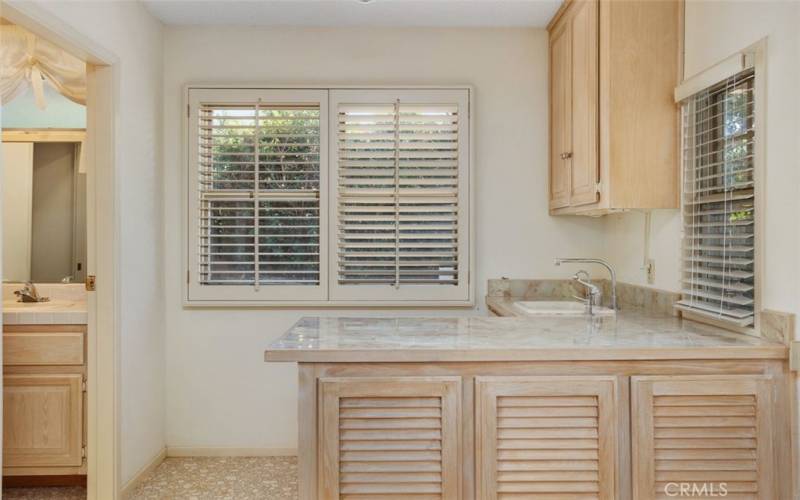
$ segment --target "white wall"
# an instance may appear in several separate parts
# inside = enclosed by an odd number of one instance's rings
[[[680,289],[680,248],[681,222],[678,210],[652,210],[650,228],[651,226],[649,258],[655,260],[655,282],[651,285],[647,285],[644,263],[645,251],[645,214],[639,211],[605,216],[604,257],[611,262],[617,272],[617,279],[622,282],[652,286],[659,289],[676,291]]]
[[[121,307],[119,317],[121,340],[121,482],[126,482],[164,447],[164,384],[163,239],[162,172],[161,165],[162,25],[137,2],[59,2],[32,0],[10,2],[21,11],[35,13],[37,19],[58,25],[65,24],[90,42],[115,55],[118,61],[117,86],[114,97],[116,104],[115,140],[119,214]]]
[[[213,82],[356,84],[471,84],[475,86],[476,148],[477,294],[482,310],[487,278],[562,276],[566,271],[552,266],[555,255],[596,254],[601,251],[601,221],[575,218],[552,218],[547,215],[547,36],[545,30],[521,29],[345,29],[169,28],[165,31],[164,112],[167,323],[167,442],[170,447],[294,448],[296,444],[296,367],[292,364],[263,363],[263,349],[303,315],[336,314],[341,315],[398,314],[384,311],[255,310],[183,309],[180,302],[185,270],[181,269],[181,232],[184,225],[179,194],[183,166],[179,153],[182,146],[183,86],[188,83]],[[474,311],[426,311],[402,312],[417,315],[467,314]]]
[[[800,314],[800,223],[797,218],[800,213],[800,140],[800,95],[797,91],[800,83],[800,2],[760,1],[723,2],[715,1],[687,1],[686,6],[685,33],[685,76],[689,77],[759,40],[767,36],[766,81],[766,128],[756,132],[766,148],[766,165],[764,251],[765,266],[762,287],[763,307]],[[621,280],[646,284],[646,274],[641,268],[644,240],[642,213],[611,216],[606,222],[606,254],[618,268]],[[653,212],[651,256],[656,259],[656,287],[679,290],[680,266],[680,219],[678,210]]]

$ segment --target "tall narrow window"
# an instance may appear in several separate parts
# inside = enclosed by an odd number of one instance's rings
[[[468,241],[467,215],[468,185],[466,147],[468,136],[466,93],[440,91],[357,93],[340,90],[332,98],[332,112],[337,115],[336,148],[336,225],[337,244],[335,261],[330,266],[337,273],[332,288],[336,297],[368,300],[407,297],[429,300],[464,296],[468,254],[462,243]]]
[[[267,95],[254,98],[218,91],[222,96],[240,100],[199,100],[196,104],[196,120],[192,123],[196,139],[189,154],[197,154],[195,183],[196,236],[190,245],[196,245],[196,292],[217,287],[232,290],[230,298],[309,299],[304,288],[323,290],[321,274],[321,162],[323,142],[321,99],[312,102],[294,101],[289,94],[280,99]]]
[[[683,105],[684,154],[683,187],[683,225],[684,229],[683,262],[683,298],[678,305],[679,309],[744,327],[754,325],[756,272],[755,239],[756,207],[755,144],[756,140],[754,94],[755,72],[751,67],[687,98]]]

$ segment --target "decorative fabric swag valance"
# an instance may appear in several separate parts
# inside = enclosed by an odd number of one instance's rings
[[[24,92],[28,86],[32,87],[37,107],[44,110],[46,106],[44,95],[44,80],[48,81],[57,91],[74,102],[85,105],[86,101],[86,66],[84,62],[48,41],[40,38],[19,26],[3,24],[0,28],[0,97],[3,103],[9,102]]]

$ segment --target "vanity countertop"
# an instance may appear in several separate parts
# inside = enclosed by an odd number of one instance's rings
[[[3,316],[3,325],[63,325],[70,324],[74,325],[87,324],[88,316],[87,311],[86,292],[83,284],[36,284],[37,288],[40,295],[51,298],[48,302],[26,303],[18,302],[13,290],[21,288],[20,284],[3,283]]]
[[[672,316],[658,316],[632,311],[618,313],[616,317],[536,317],[378,318],[329,318],[307,317],[301,319],[282,337],[271,344],[264,354],[267,361],[330,362],[415,362],[583,360],[746,359],[786,359],[789,349],[782,344],[739,334]]]
[[[35,303],[21,303],[14,300],[3,300],[3,325],[51,324],[87,324],[87,314],[86,301],[79,301],[60,299],[53,299],[47,302]]]

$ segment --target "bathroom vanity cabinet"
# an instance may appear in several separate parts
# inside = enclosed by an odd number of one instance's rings
[[[266,351],[267,361],[299,361],[299,476],[300,500],[382,498],[393,495],[407,499],[502,499],[523,498],[639,500],[666,498],[672,483],[705,484],[706,491],[726,489],[737,498],[792,498],[790,387],[786,347],[674,318],[656,319],[622,315],[616,319],[549,318],[533,321],[518,318],[400,319],[304,319]]]
[[[86,443],[86,325],[4,325],[3,330],[3,380],[4,384],[3,419],[3,476],[78,475],[86,473],[85,449]]]
[[[550,154],[549,167],[550,213],[600,215],[623,209],[677,208],[679,195],[678,112],[673,96],[679,77],[682,1],[629,2],[608,0],[567,0],[549,25],[550,104]]]

